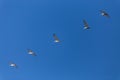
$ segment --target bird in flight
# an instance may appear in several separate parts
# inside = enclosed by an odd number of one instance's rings
[[[18,67],[15,63],[11,62],[10,61],[9,66],[13,67],[18,68]]]
[[[28,50],[28,54],[33,56],[37,56],[36,53],[29,49]]]
[[[90,29],[90,28],[87,22],[85,21],[87,20],[83,20],[84,28],[85,29]]]
[[[100,10],[102,16],[104,16],[110,18],[109,14],[105,11],[104,10]]]
[[[56,35],[55,33],[53,34],[54,42],[58,43],[59,41],[60,43],[60,41]]]

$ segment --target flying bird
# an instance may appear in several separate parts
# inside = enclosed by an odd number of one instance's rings
[[[60,43],[60,41],[55,33],[53,34],[54,42],[58,43],[59,41]]]
[[[102,16],[104,16],[110,18],[109,14],[105,11],[104,10],[100,10]]]
[[[28,54],[33,56],[37,56],[36,53],[29,49],[28,52]]]
[[[11,62],[10,61],[9,66],[13,67],[18,68],[18,67],[15,63]]]
[[[83,20],[84,28],[85,29],[90,29],[90,28],[87,22],[85,21],[87,20]]]

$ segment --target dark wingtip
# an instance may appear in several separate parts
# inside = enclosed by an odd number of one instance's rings
[[[57,34],[53,33],[53,37],[54,36]]]

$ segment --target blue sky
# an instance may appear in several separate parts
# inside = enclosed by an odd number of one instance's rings
[[[112,1],[102,0],[98,1],[94,0],[90,1],[91,0],[1,0],[0,3],[0,45],[0,80],[13,80],[11,79],[22,80],[120,80],[120,41],[120,30],[119,32],[120,26],[120,9],[119,11],[120,4],[120,0],[110,0]],[[111,18],[109,19],[105,17],[101,16],[99,10],[104,9],[110,14]],[[90,30],[84,30],[82,20],[85,19],[88,23],[91,28]],[[38,56],[34,57],[27,54],[27,49],[31,49],[36,52]],[[12,68],[7,64],[11,61],[15,62],[19,67],[18,69]],[[54,43],[53,34],[55,32],[61,41],[60,43]]]

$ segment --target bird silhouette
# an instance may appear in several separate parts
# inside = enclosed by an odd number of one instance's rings
[[[33,56],[37,56],[35,52],[34,52],[30,49],[28,49],[28,54]]]
[[[109,14],[105,11],[104,10],[100,10],[102,16],[104,16],[108,18],[110,18]]]
[[[60,43],[60,41],[55,33],[53,34],[54,42],[58,43],[59,41]]]
[[[85,29],[90,29],[90,28],[87,22],[85,21],[87,20],[83,20],[84,28]]]
[[[9,66],[13,67],[18,68],[17,64],[13,63],[14,62],[9,62]]]

